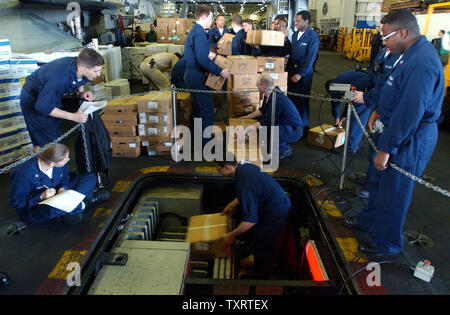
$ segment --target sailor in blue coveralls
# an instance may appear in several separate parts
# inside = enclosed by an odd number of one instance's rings
[[[70,178],[68,169],[69,151],[67,147],[61,144],[55,144],[42,153],[38,156],[17,167],[11,174],[12,180],[10,194],[10,205],[15,208],[20,219],[27,222],[34,223],[43,223],[56,218],[62,218],[62,222],[70,224],[81,222],[82,214],[86,209],[88,205],[86,201],[92,199],[97,180],[95,174],[91,174],[81,175],[74,178]],[[38,203],[68,189],[74,190],[86,196],[83,202],[77,205],[75,209],[69,213],[47,205]]]
[[[73,113],[62,110],[61,98],[78,90],[81,97],[88,101],[95,101],[95,97],[90,91],[84,91],[83,86],[100,75],[102,66],[104,62],[102,56],[92,49],[85,49],[76,57],[66,57],[55,60],[42,66],[26,78],[26,82],[22,89],[20,99],[20,103],[23,114],[33,145],[41,147],[51,142],[60,137],[62,133],[61,129],[62,119],[70,120],[78,123],[82,123],[86,122],[88,116],[80,111]]]
[[[216,26],[208,31],[208,40],[210,44],[210,46],[212,46],[216,49],[218,49],[217,44],[217,43],[220,39],[225,33],[229,33],[229,30],[225,28],[225,17],[222,15],[218,15],[216,18],[215,22]]]
[[[242,17],[239,15],[233,17],[231,26],[233,30],[236,34],[232,40],[232,55],[251,55],[251,48],[250,46],[246,44],[246,38],[247,34],[244,29],[243,26],[242,21]]]
[[[274,93],[276,93],[275,114],[274,126],[279,127],[279,155],[279,159],[285,159],[293,154],[290,144],[297,141],[301,138],[303,131],[302,121],[300,116],[293,103],[278,87],[274,87],[274,82],[270,74],[261,74],[257,81],[259,91],[265,94],[262,106],[252,113],[241,118],[257,119],[259,121],[255,124],[255,128],[258,129],[262,126],[269,127],[266,134],[270,135],[271,118],[272,110],[272,98]],[[237,134],[243,130],[237,129]]]
[[[296,25],[297,31],[292,35],[290,55],[286,67],[288,74],[288,92],[309,95],[311,90],[313,75],[313,65],[318,53],[320,39],[317,33],[308,26],[311,19],[311,17],[308,11],[299,11],[296,16]],[[289,96],[297,108],[301,117],[305,136],[309,128],[309,98],[290,95]]]
[[[210,47],[206,35],[205,29],[209,28],[212,22],[212,10],[210,6],[206,5],[199,5],[195,12],[196,21],[186,40],[183,59],[186,59],[187,68],[184,77],[185,83],[188,89],[209,90],[205,85],[206,78],[204,72],[208,72],[228,78],[231,72],[227,69],[223,69],[216,65],[213,60],[209,59]],[[203,135],[205,129],[209,126],[213,126],[214,120],[214,107],[211,94],[207,93],[202,93],[192,92],[191,96],[193,104],[193,118],[202,118],[202,124],[203,146],[211,139],[211,133]]]
[[[379,100],[379,105],[369,119],[369,129],[373,129],[377,116],[384,126],[382,133],[376,134],[374,141],[379,151],[376,155],[373,162],[375,169],[368,181],[369,203],[352,222],[352,227],[359,228],[370,233],[372,242],[360,242],[359,251],[373,257],[399,254],[403,247],[403,237],[402,232],[407,211],[410,204],[415,183],[413,180],[389,166],[389,161],[414,175],[420,176],[430,160],[437,142],[438,132],[436,122],[440,114],[444,93],[444,80],[442,67],[432,45],[420,32],[416,18],[408,10],[399,10],[387,15],[381,20],[384,44],[394,53],[402,55],[402,59],[396,64],[381,93]]]
[[[226,206],[222,213],[231,216],[236,208],[240,205],[242,213],[241,221],[238,226],[224,237],[225,244],[230,244],[234,241],[235,237],[249,231],[253,242],[254,268],[252,278],[263,279],[269,279],[276,259],[279,242],[286,224],[291,204],[290,200],[287,195],[281,187],[271,176],[264,172],[257,166],[246,162],[242,162],[238,164],[234,161],[228,161],[216,162],[218,170],[223,176],[234,176],[236,185],[236,198]]]

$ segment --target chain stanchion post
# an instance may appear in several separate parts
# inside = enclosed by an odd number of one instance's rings
[[[171,86],[172,98],[172,103],[173,111],[172,109],[173,115],[173,129],[174,137],[175,157],[175,161],[177,164],[178,159],[177,134],[177,130],[176,125],[177,127],[176,110],[176,89],[175,85],[173,85]]]
[[[271,127],[270,138],[271,136],[270,143],[270,159],[271,163],[273,162],[274,146],[274,133],[275,119],[276,99],[276,92],[275,88],[272,92],[272,99],[271,118]]]
[[[346,168],[347,152],[348,147],[349,135],[351,119],[351,107],[353,106],[351,102],[347,101],[347,111],[346,128],[345,139],[343,155],[342,162],[341,172],[339,188],[341,190],[343,190],[345,175]]]

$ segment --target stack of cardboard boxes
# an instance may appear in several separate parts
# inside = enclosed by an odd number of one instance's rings
[[[256,110],[259,105],[259,92],[257,91],[257,81],[258,77],[257,70],[257,59],[252,56],[228,56],[227,59],[233,62],[230,69],[231,75],[227,82],[228,86],[227,85],[228,92],[233,91],[233,93],[227,93],[228,115],[229,118],[236,117],[240,117],[248,114]],[[256,90],[253,92],[246,92],[239,93],[240,90]]]
[[[188,19],[180,18],[158,18],[156,30],[158,43],[172,43],[182,45],[184,45],[188,32],[192,29],[193,25],[192,20]]]
[[[244,128],[248,128],[247,133],[244,138],[239,138],[235,134],[232,138],[230,135],[227,145],[227,151],[232,152],[235,156],[236,160],[239,162],[244,160],[245,161],[250,162],[262,168],[263,156],[259,144],[257,132],[256,128],[249,128],[247,127],[257,122],[255,119],[229,118],[228,123],[230,130],[234,132],[240,125]]]
[[[112,147],[112,157],[137,157],[141,154],[140,139],[136,134],[137,118],[137,104],[139,97],[124,97],[122,98],[116,98],[108,102],[107,106],[104,109],[104,114],[102,115],[102,119],[110,135]]]
[[[285,71],[285,57],[257,57],[257,68],[258,74],[268,73],[274,80],[275,86],[279,86],[282,91],[287,92],[288,75]]]
[[[173,120],[172,95],[172,91],[161,91],[163,92],[150,93],[139,98],[138,103],[139,122],[138,127],[138,133],[140,137],[142,145],[147,148],[148,155],[170,155],[172,146],[174,142],[172,138]]]
[[[11,59],[11,47],[8,39],[0,40],[0,165],[6,165],[18,160],[30,154],[33,148],[20,106],[20,92],[27,76],[33,72],[38,68],[36,60],[24,59]]]

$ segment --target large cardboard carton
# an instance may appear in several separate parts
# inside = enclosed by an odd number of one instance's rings
[[[232,41],[235,35],[233,35],[229,33],[225,33],[218,42],[218,53],[222,55],[228,55],[226,56],[232,55],[232,51],[231,47]]]
[[[114,157],[118,157],[135,158],[139,156],[141,152],[141,147],[139,146],[137,146],[133,148],[129,148],[122,146],[114,146],[113,144],[112,149],[112,156]]]
[[[112,146],[116,146],[116,148],[120,148],[118,147],[125,148],[134,148],[138,146],[140,146],[140,138],[137,136],[133,137],[111,137],[111,142]]]
[[[231,61],[232,61],[232,65],[230,69],[231,74],[253,74],[257,73],[257,60],[255,57],[251,56],[237,55],[239,56],[228,56],[227,59]]]
[[[173,114],[170,110],[170,113],[147,113],[145,112],[139,113],[139,124],[157,125],[164,126],[168,126],[172,124],[173,122]]]
[[[130,87],[129,83],[127,79],[119,79],[115,80],[104,83],[105,87],[107,87],[111,88],[112,94],[114,96],[130,95]]]
[[[120,115],[126,113],[132,113],[137,114],[137,102],[131,101],[132,97],[126,97],[122,98],[116,98],[109,101],[108,101],[107,105],[104,109],[104,113],[109,115],[114,114]]]
[[[169,142],[151,142],[147,147],[147,154],[150,156],[166,156],[171,155],[171,151],[172,149],[173,143]]]
[[[307,138],[307,142],[318,147],[322,147],[327,149],[331,149],[336,148],[344,144],[345,140],[345,129],[326,124],[321,125],[323,126],[318,126],[313,128],[309,130]]]
[[[240,93],[234,93],[230,94],[231,96],[231,104],[234,105],[242,105],[255,104],[259,104],[260,94],[259,92],[255,91],[256,92]]]
[[[285,58],[283,57],[257,57],[257,71],[260,72],[275,72],[277,73],[284,72],[285,68]]]
[[[160,113],[167,112],[172,109],[172,95],[171,91],[164,91],[162,92],[150,93],[145,95],[138,99],[137,103],[138,105],[138,112],[156,112]]]
[[[220,68],[225,69],[231,69],[233,62],[227,58],[223,56],[219,55],[217,55],[214,61]]]
[[[110,137],[132,137],[136,136],[136,125],[123,125],[116,124],[118,125],[111,124],[113,125],[105,124],[105,126],[108,131],[110,135]]]
[[[287,86],[288,81],[288,73],[286,72],[277,73],[273,72],[263,72],[260,74],[269,74],[272,78],[274,81],[274,85],[277,86]]]
[[[285,34],[279,31],[263,30],[251,30],[247,32],[246,43],[251,45],[278,46],[284,46]]]
[[[256,90],[257,88],[257,83],[258,75],[256,74],[241,74],[239,75],[231,75],[229,81],[228,79],[229,89],[232,90]]]
[[[226,79],[221,76],[217,76],[211,73],[209,73],[206,82],[205,80],[205,85],[210,88],[217,91],[222,91],[223,87],[225,83]]]
[[[191,258],[198,259],[206,259],[224,257],[228,257],[230,254],[230,247],[225,245],[222,238],[229,232],[228,216],[217,213],[216,214],[198,215],[192,216],[189,220],[186,239],[191,245]]]
[[[148,138],[153,140],[154,141],[171,141],[171,135],[173,127],[173,126],[170,125],[166,126],[152,125],[146,124],[139,124],[138,127],[138,135],[148,137]]]
[[[241,105],[233,105],[232,108],[230,117],[239,117],[247,115],[255,111],[258,107],[258,105],[256,104],[246,104]]]
[[[137,116],[135,113],[127,114],[124,113],[120,115],[114,114],[108,115],[110,114],[105,114],[101,116],[102,120],[103,120],[104,124],[111,125],[131,125],[135,126],[137,123]]]

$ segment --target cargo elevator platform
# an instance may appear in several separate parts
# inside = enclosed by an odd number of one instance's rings
[[[75,239],[40,285],[35,294],[65,294],[69,295],[124,294],[243,295],[297,295],[378,294],[380,287],[376,287],[374,293],[365,283],[365,277],[350,277],[353,272],[368,264],[367,258],[357,252],[357,239],[336,220],[340,212],[329,200],[319,209],[326,192],[320,192],[322,185],[320,180],[311,175],[305,176],[295,171],[278,171],[272,175],[290,197],[293,207],[289,220],[288,233],[284,234],[279,257],[272,276],[268,281],[245,278],[245,261],[249,259],[245,241],[238,240],[232,245],[229,257],[212,259],[192,259],[189,243],[185,243],[186,227],[190,216],[220,212],[235,196],[234,180],[220,175],[214,167],[202,167],[154,166],[141,169],[117,181],[112,189],[110,199],[98,207]],[[78,263],[80,272],[79,285],[70,285],[75,268],[68,268],[68,263]],[[154,280],[159,279],[168,285],[154,285]],[[229,224],[237,224],[233,218]],[[157,253],[163,252],[167,256],[161,256]]]

